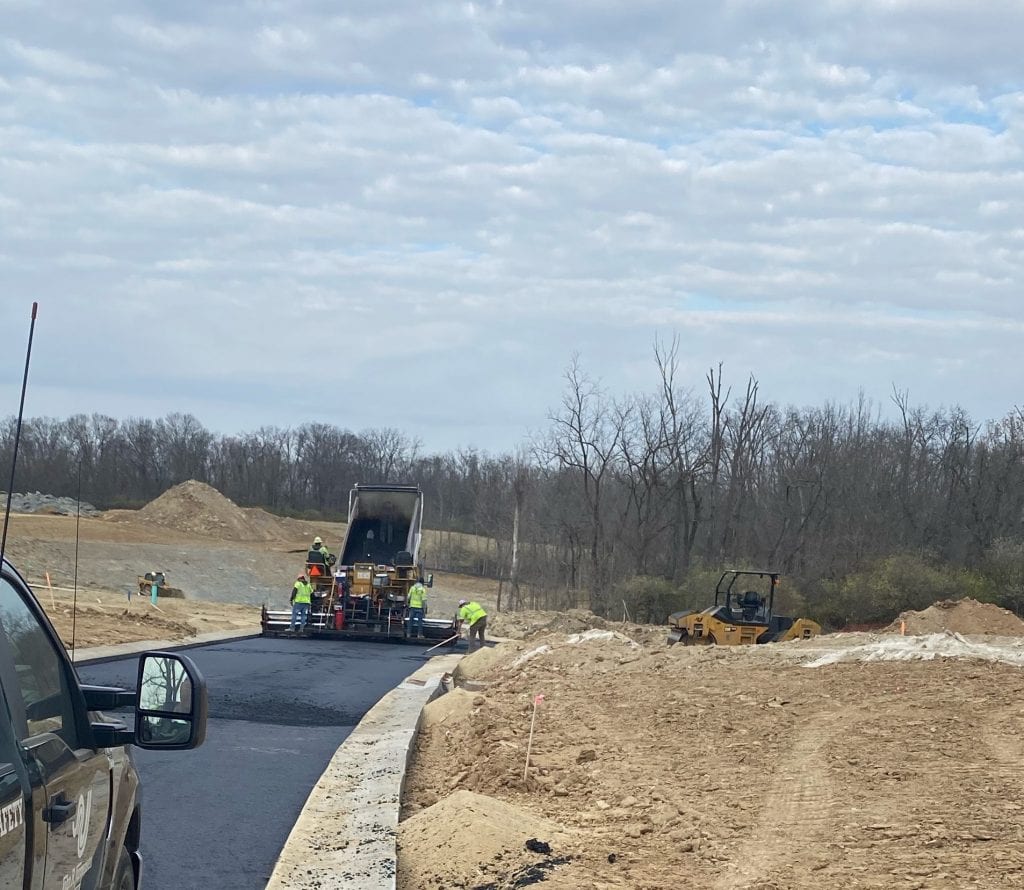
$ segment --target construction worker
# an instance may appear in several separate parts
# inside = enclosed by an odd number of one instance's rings
[[[300,574],[292,588],[290,600],[292,607],[290,630],[295,632],[297,624],[300,630],[305,628],[309,613],[312,599],[313,587],[306,579],[305,574]]]
[[[313,540],[306,558],[306,567],[309,574],[311,583],[317,588],[330,586],[330,569],[332,557],[328,549],[319,536]]]
[[[409,637],[423,638],[423,619],[426,613],[426,599],[427,595],[426,588],[423,583],[424,579],[420,577],[409,589],[407,601],[409,612]]]
[[[330,564],[331,555],[328,549],[319,536],[315,536],[313,540],[310,550],[320,553],[323,557],[325,566]]]
[[[456,632],[461,634],[461,629],[464,622],[469,624],[469,651],[472,652],[476,648],[482,647],[485,642],[486,613],[480,604],[474,601],[468,601],[460,598],[457,620]],[[474,635],[479,639],[478,647],[474,647]]]

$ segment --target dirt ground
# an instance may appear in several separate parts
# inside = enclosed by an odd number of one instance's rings
[[[455,677],[462,686],[428,706],[407,787],[400,833],[399,887],[408,890],[433,887],[503,890],[539,884],[570,890],[701,888],[775,890],[814,888],[1024,888],[1024,636],[961,636],[955,627],[1002,620],[995,607],[969,604],[940,609],[950,629],[921,635],[840,634],[809,641],[734,649],[666,646],[663,634],[640,628],[545,632],[477,653],[462,662]],[[524,780],[531,716],[539,694],[529,770]]]

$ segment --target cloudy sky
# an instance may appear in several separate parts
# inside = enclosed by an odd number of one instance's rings
[[[431,451],[462,445],[508,450],[546,422],[572,354],[613,392],[654,386],[653,341],[679,335],[685,381],[697,388],[712,363],[739,387],[752,372],[769,400],[804,405],[850,400],[861,390],[882,405],[896,385],[916,403],[965,406],[977,420],[997,418],[1024,401],[1024,144],[1024,6],[1017,0],[827,0],[683,2],[679,0],[391,0],[286,0],[64,3],[0,0],[0,416],[16,411],[31,301],[40,302],[27,414],[98,413],[120,416],[191,412],[220,433],[322,419],[349,428],[399,426]]]

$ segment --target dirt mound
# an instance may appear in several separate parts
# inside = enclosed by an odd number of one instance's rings
[[[652,652],[664,648],[661,644],[644,646],[618,631],[593,629],[575,634],[553,633],[540,636],[534,635],[527,640],[507,640],[495,646],[479,650],[461,660],[453,674],[456,684],[472,691],[479,691],[493,683],[499,683],[514,678],[523,678],[538,670],[572,671],[593,660],[611,665],[635,661],[642,651]]]
[[[563,863],[567,853],[565,832],[554,823],[517,806],[480,794],[459,790],[402,822],[398,830],[399,890],[418,890],[429,887],[475,887],[498,888],[526,886],[541,881]]]
[[[947,631],[962,634],[990,634],[1008,636],[1024,636],[1024,622],[1011,612],[990,603],[982,603],[970,598],[939,601],[921,611],[906,611],[882,631],[899,633],[904,622],[906,634],[929,634]]]
[[[453,722],[465,719],[472,714],[475,707],[479,707],[483,702],[483,698],[461,689],[456,688],[450,692],[436,699],[423,708],[421,722],[421,727],[431,727],[448,721]]]
[[[592,631],[616,631],[644,644],[658,647],[663,645],[667,636],[666,628],[659,625],[642,625],[605,619],[587,610],[574,608],[563,611],[543,611],[529,610],[497,613],[488,616],[488,633],[495,637],[517,640],[525,640],[552,634],[580,634]]]
[[[523,639],[534,634],[556,632],[577,633],[592,629],[606,629],[617,625],[602,618],[587,610],[581,609],[570,609],[565,611],[543,611],[527,610],[515,612],[501,612],[488,617],[488,632],[496,636],[518,639]]]
[[[259,508],[242,508],[207,484],[190,479],[168,490],[135,513],[135,520],[188,533],[235,541],[269,541],[294,539],[299,530],[296,523],[275,516]]]
[[[469,682],[486,677],[494,668],[507,660],[510,649],[510,644],[503,644],[496,647],[485,647],[477,650],[461,659],[454,672],[455,681],[459,683]],[[523,646],[511,646],[511,651],[521,651]]]

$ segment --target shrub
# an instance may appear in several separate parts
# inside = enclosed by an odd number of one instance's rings
[[[659,624],[664,623],[670,613],[682,607],[678,603],[681,596],[673,583],[663,578],[641,575],[628,579],[615,585],[612,600],[609,604],[609,616],[617,615],[616,605],[622,604],[629,618],[634,622]]]
[[[980,570],[996,590],[997,602],[1004,607],[1010,609],[1020,615],[1024,615],[1024,541],[1003,538],[996,541],[984,555]]]
[[[970,598],[985,602],[997,602],[999,598],[996,586],[982,574],[943,563],[932,557],[905,553],[887,557],[858,572],[849,575],[837,581],[824,582],[825,595],[818,605],[816,616],[825,624],[834,628],[854,624],[887,624],[905,610],[922,610],[938,600]]]
[[[659,577],[635,576],[616,585],[610,609],[611,614],[617,614],[615,606],[624,603],[632,620],[643,623],[663,624],[671,613],[686,609],[700,610],[713,605],[715,601],[715,589],[724,569],[701,566],[691,567],[683,577],[674,582]],[[793,583],[784,578],[776,594],[775,613],[803,617],[805,609],[805,599]],[[767,593],[767,581],[754,586]],[[736,589],[747,589],[741,583]]]

